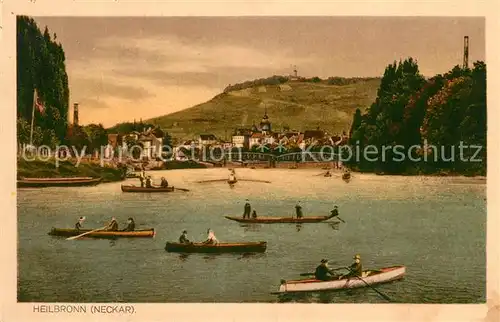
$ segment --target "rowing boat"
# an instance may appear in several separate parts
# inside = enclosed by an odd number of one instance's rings
[[[98,231],[85,235],[85,237],[98,238],[152,238],[155,234],[155,230],[152,228],[148,229],[139,230],[131,231],[105,231],[107,230]],[[70,229],[62,228],[52,228],[48,234],[52,236],[70,237],[79,235],[93,230],[90,229],[80,229],[80,230],[69,228]]]
[[[71,181],[86,180],[95,179],[92,177],[63,177],[57,178],[59,177],[53,178],[42,178],[24,177],[19,178],[22,180],[35,181],[48,181],[46,182],[55,181]]]
[[[83,186],[90,186],[99,184],[103,178],[91,178],[82,177],[78,178],[24,178],[17,181],[17,187],[60,187]]]
[[[277,294],[301,292],[308,292],[332,290],[349,289],[362,287],[366,287],[367,285],[373,285],[390,282],[396,280],[402,279],[406,272],[406,266],[392,266],[372,271],[368,270],[363,272],[361,279],[358,277],[353,277],[336,280],[324,281],[313,279],[291,280],[282,280]]]
[[[212,244],[194,243],[184,244],[167,242],[165,248],[166,252],[189,253],[256,253],[265,252],[267,247],[267,242],[253,242],[231,243],[221,243],[213,245]]]
[[[328,216],[313,216],[300,218],[292,217],[266,217],[250,218],[246,218],[231,216],[225,216],[227,219],[243,223],[263,223],[267,224],[274,223],[316,223],[325,221],[333,217],[335,217],[332,215]]]
[[[152,188],[134,186],[132,185],[122,185],[121,188],[122,192],[172,192],[176,189],[172,186],[173,187],[150,187]]]
[[[234,184],[238,181],[236,180],[228,180],[227,183],[230,184]]]

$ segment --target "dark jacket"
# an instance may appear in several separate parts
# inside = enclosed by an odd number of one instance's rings
[[[330,270],[324,265],[322,264],[318,266],[317,267],[315,271],[315,278],[319,280],[328,280],[332,279],[327,275],[333,276],[335,276],[334,275],[331,270]]]
[[[189,243],[191,242],[187,239],[185,234],[182,234],[179,239],[179,243],[186,244],[184,243]]]
[[[79,223],[81,222],[77,222],[75,225],[75,229],[80,230],[82,227],[83,226]]]
[[[134,231],[135,229],[135,224],[133,220],[132,223],[131,221],[123,231]]]
[[[296,216],[299,218],[303,216],[302,209],[303,208],[299,205],[297,205],[295,206],[296,210]]]
[[[339,210],[335,208],[335,209],[331,211],[331,215],[334,216],[334,217],[339,215],[338,211]]]
[[[244,213],[249,215],[251,212],[251,206],[248,202],[246,203],[245,204],[244,209]]]

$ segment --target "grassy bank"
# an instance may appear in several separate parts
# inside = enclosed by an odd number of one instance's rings
[[[76,167],[76,163],[68,161],[60,162],[57,167],[54,160],[46,161],[27,161],[20,158],[17,163],[17,174],[18,178],[23,177],[48,178],[69,177],[101,177],[103,182],[123,181],[125,173],[123,169],[108,167],[101,167],[100,164],[86,162],[82,162]]]

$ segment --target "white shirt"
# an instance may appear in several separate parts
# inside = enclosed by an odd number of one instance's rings
[[[211,230],[208,235],[208,238],[206,239],[210,240],[217,241],[217,240],[213,232]]]

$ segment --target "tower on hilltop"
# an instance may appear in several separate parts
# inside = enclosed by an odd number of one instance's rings
[[[79,122],[79,103],[75,102],[74,104],[73,113],[73,125],[78,126]]]
[[[464,36],[464,45],[463,62],[463,67],[464,69],[468,68],[469,50],[469,38],[468,36]]]

